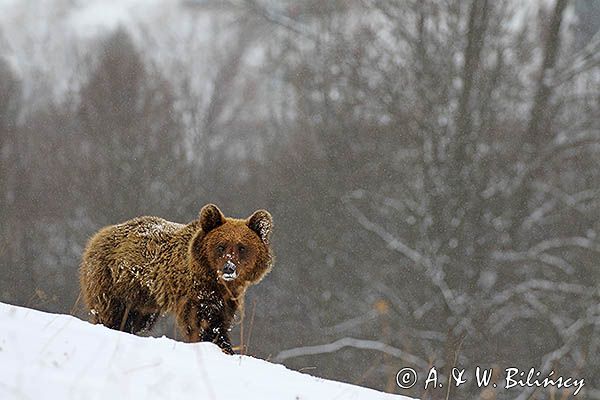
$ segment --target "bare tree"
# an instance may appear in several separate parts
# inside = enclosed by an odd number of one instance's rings
[[[104,40],[99,49],[100,56],[88,81],[81,89],[77,121],[74,153],[79,170],[73,178],[81,195],[80,202],[86,204],[93,220],[101,224],[115,222],[133,214],[148,213],[167,214],[173,210],[177,197],[178,179],[184,179],[179,173],[186,161],[182,145],[182,131],[173,107],[174,100],[169,84],[156,72],[146,65],[126,32],[120,29]]]
[[[598,104],[593,100],[581,109],[567,99],[581,97],[576,88],[594,83],[598,75],[586,68],[563,83],[556,71],[569,67],[569,52],[561,46],[566,1],[557,1],[538,25],[509,27],[518,10],[508,2],[416,2],[368,1],[363,8],[357,6],[310,19],[307,25],[318,27],[319,37],[307,44],[304,39],[292,40],[278,55],[299,111],[296,143],[314,143],[313,154],[327,166],[317,172],[303,171],[311,182],[327,181],[314,203],[324,225],[322,207],[332,210],[337,230],[346,233],[326,242],[327,255],[312,257],[312,263],[323,264],[332,256],[345,267],[310,272],[331,287],[340,268],[358,271],[359,280],[343,279],[362,294],[340,304],[339,314],[362,321],[349,331],[368,333],[411,354],[397,356],[412,364],[415,357],[431,361],[448,372],[455,364],[496,363],[529,363],[547,373],[550,366],[570,372],[585,359],[590,368],[597,368],[585,332],[598,330],[598,292],[592,283],[599,281],[592,264],[600,248],[596,237],[598,201]],[[386,338],[383,330],[371,332],[360,315],[370,315],[366,299],[381,297],[391,304],[396,337]],[[351,221],[369,233],[350,240]],[[310,346],[305,354],[297,348],[293,355],[316,354]],[[347,257],[349,245],[363,249]],[[541,53],[541,62],[529,55],[535,50]],[[296,37],[297,31],[286,29],[287,37]],[[347,216],[338,210],[344,204]],[[488,349],[483,357],[477,349]],[[297,164],[289,170],[298,173]],[[376,28],[369,22],[377,18]]]

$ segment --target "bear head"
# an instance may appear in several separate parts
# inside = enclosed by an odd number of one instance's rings
[[[273,224],[271,214],[265,210],[258,210],[246,219],[226,218],[215,204],[207,204],[200,212],[199,221],[201,230],[196,234],[191,247],[192,257],[200,262],[201,267],[208,269],[214,273],[219,281],[246,283],[257,283],[270,270],[272,263],[272,256],[269,242]]]

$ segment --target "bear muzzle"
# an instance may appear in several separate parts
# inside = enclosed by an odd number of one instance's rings
[[[237,267],[231,260],[227,260],[222,269],[223,277],[224,281],[229,281],[233,280],[237,277],[237,273],[236,271]]]

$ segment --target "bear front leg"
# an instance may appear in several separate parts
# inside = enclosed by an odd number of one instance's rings
[[[230,339],[228,333],[228,329],[222,321],[218,321],[215,323],[208,322],[208,326],[202,331],[201,336],[201,341],[205,341],[212,342],[219,346],[222,350],[224,352],[231,355],[235,354],[232,348]]]
[[[224,310],[219,306],[220,302],[216,301],[200,301],[188,302],[180,307],[177,317],[178,324],[186,340],[190,342],[206,341],[216,343],[226,354],[234,354],[228,334],[228,326],[225,319]]]

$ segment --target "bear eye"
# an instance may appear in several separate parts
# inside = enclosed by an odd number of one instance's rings
[[[240,254],[244,254],[246,251],[246,247],[243,245],[239,245],[239,250]]]
[[[223,253],[225,251],[225,247],[223,245],[219,245],[217,246],[217,250],[219,253]]]

